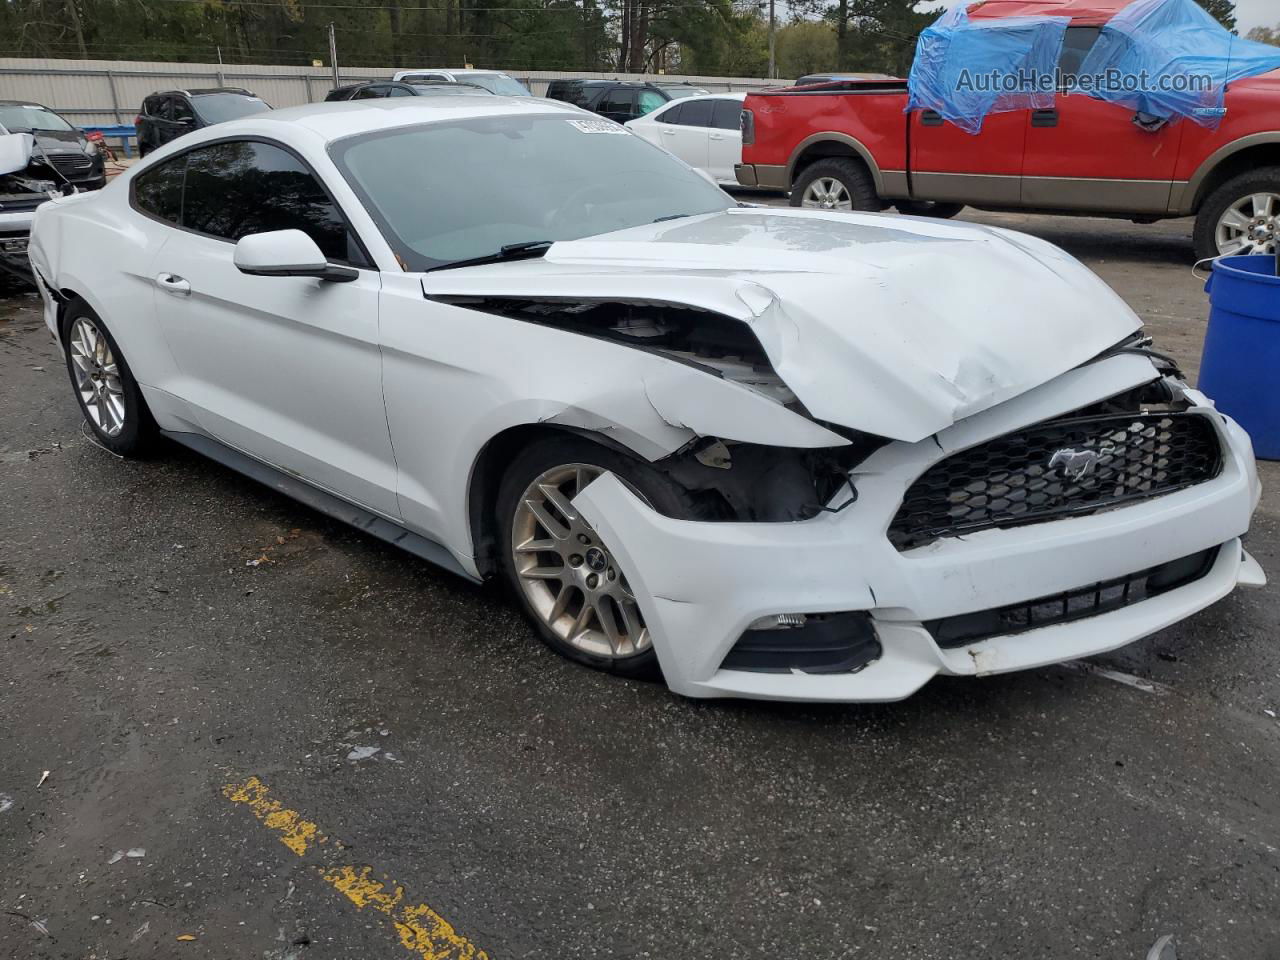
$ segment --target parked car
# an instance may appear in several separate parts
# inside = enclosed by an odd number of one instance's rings
[[[506,74],[497,71],[468,69],[427,69],[398,71],[392,78],[397,81],[415,81],[422,80],[473,84],[484,88],[494,94],[504,96],[531,96],[530,92],[523,84]]]
[[[683,90],[659,86],[655,84],[624,81],[584,79],[559,79],[550,81],[546,95],[550,99],[560,100],[601,115],[622,124],[646,115],[666,103],[679,98]]]
[[[492,96],[492,92],[481,86],[465,82],[417,80],[408,82],[386,81],[368,81],[335,88],[325,98],[326,102],[412,96]]]
[[[0,268],[25,275],[28,271],[25,255],[32,214],[53,193],[97,190],[106,184],[104,157],[98,144],[52,109],[30,101],[0,100],[0,203]]]
[[[545,642],[569,658],[623,675],[661,674],[683,695],[886,701],[907,696],[934,675],[1004,672],[1099,653],[1166,627],[1264,575],[1241,545],[1260,492],[1248,436],[1145,345],[1139,317],[1090,270],[1049,243],[1007,230],[867,214],[741,207],[697,173],[614,124],[548,100],[403,98],[394,104],[315,105],[261,114],[192,134],[183,147],[141,162],[99,192],[51,201],[36,212],[31,252],[49,326],[62,346],[77,403],[98,441],[121,456],[140,453],[158,432],[471,580],[503,579]]]
[[[143,156],[177,138],[199,129],[271,109],[270,105],[246,89],[229,87],[176,90],[155,93],[145,98],[140,113],[135,117],[139,154]]]
[[[1230,83],[1225,97],[1226,113],[1216,130],[1185,121],[1151,127],[1134,123],[1133,111],[1082,94],[1058,95],[1055,108],[990,114],[978,135],[967,134],[930,109],[905,113],[907,81],[865,81],[835,90],[774,89],[749,95],[745,101],[743,162],[737,173],[741,184],[790,190],[792,205],[834,209],[879,210],[893,204],[904,212],[952,216],[966,205],[994,209],[1021,209],[1130,218],[1140,222],[1195,215],[1194,244],[1197,258],[1248,252],[1274,252],[1280,235],[1280,71]],[[1076,74],[1107,21],[1131,0],[1064,0],[1050,12],[1069,19],[1059,70],[1064,76]],[[974,5],[968,14],[974,21],[1045,12],[1042,0]]]
[[[737,185],[735,167],[741,160],[741,142],[740,119],[745,93],[730,93],[681,98],[645,116],[628,122],[626,126],[638,135],[673,154],[691,166],[705,171],[718,182]]]

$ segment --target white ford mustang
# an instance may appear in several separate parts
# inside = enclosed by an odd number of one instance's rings
[[[46,203],[36,215],[30,256],[84,416],[104,446],[130,455],[160,433],[468,578],[504,577],[546,643],[572,659],[627,675],[660,674],[682,695],[885,701],[907,696],[937,674],[982,674],[1032,667],[1117,647],[1186,617],[1263,574],[1240,545],[1260,493],[1248,437],[1145,346],[1137,316],[1087,269],[1052,245],[1008,231],[891,216],[741,207],[689,168],[620,127],[560,104],[528,98],[402,99],[277,110],[190,135],[153,154],[100,192]]]

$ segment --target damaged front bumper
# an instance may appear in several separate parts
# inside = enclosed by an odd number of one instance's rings
[[[1261,569],[1240,547],[1259,494],[1251,447],[1244,432],[1194,391],[1184,390],[1194,413],[1209,418],[1223,446],[1223,468],[1211,481],[1095,514],[947,538],[915,549],[898,551],[885,534],[908,486],[931,465],[954,452],[1111,395],[1153,375],[1147,359],[1123,355],[1089,365],[916,444],[894,443],[872,454],[855,472],[859,501],[842,512],[795,523],[725,523],[676,520],[643,505],[614,475],[605,475],[585,489],[574,501],[617,555],[637,596],[669,686],[678,693],[698,697],[729,696],[821,701],[890,701],[909,696],[935,675],[978,675],[1026,669],[1110,650],[1169,626],[1226,595],[1238,584],[1264,583]],[[830,672],[772,672],[726,668],[725,660],[756,620],[787,614],[846,614],[858,610],[870,617],[879,649],[849,670]],[[1063,595],[1197,556],[1205,561],[1194,577],[1147,598],[1089,616],[959,644],[936,640],[937,622]]]

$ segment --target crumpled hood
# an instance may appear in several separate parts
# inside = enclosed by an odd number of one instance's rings
[[[916,441],[1041,384],[1091,359],[1141,326],[1140,318],[1090,270],[1053,245],[1013,231],[892,215],[744,208],[554,244],[544,259],[431,273],[422,279],[427,295],[447,294],[656,301],[686,304],[732,316],[752,326],[777,372],[815,418],[898,440]]]

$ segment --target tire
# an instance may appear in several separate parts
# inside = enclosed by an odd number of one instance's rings
[[[76,298],[66,308],[61,324],[64,357],[72,388],[83,417],[99,443],[110,451],[122,457],[139,457],[151,450],[158,435],[158,430],[134,377],[117,343],[104,323],[85,301]]]
[[[859,161],[842,157],[818,160],[803,169],[793,184],[790,195],[790,206],[797,207],[867,211],[879,211],[884,208],[875,190],[874,182],[866,169]],[[830,197],[830,204],[820,201],[818,195],[824,192],[820,186],[823,181],[834,185],[835,195],[828,190],[825,195]]]
[[[1218,231],[1219,224],[1232,208],[1242,205],[1257,212],[1248,198],[1259,195],[1271,195],[1270,218],[1253,218],[1267,222],[1270,239],[1263,242],[1254,242],[1235,252],[1241,253],[1264,252],[1275,253],[1280,239],[1280,167],[1273,166],[1256,169],[1236,176],[1215,189],[1204,201],[1196,218],[1193,236],[1196,257],[1199,261],[1233,252],[1220,247]]]
[[[898,201],[894,205],[901,214],[946,219],[953,218],[965,209],[965,204],[934,201]]]
[[[603,542],[581,517],[568,518],[533,486],[538,480],[559,491],[564,505],[599,472],[610,471],[658,511],[673,516],[698,516],[697,507],[688,493],[644,462],[581,437],[567,435],[538,441],[516,456],[502,478],[494,505],[502,576],[543,642],[562,656],[593,668],[632,678],[658,679],[661,675],[656,654],[635,601],[625,602],[630,590],[626,577]],[[527,493],[555,520],[564,539],[556,539],[548,525],[530,516]],[[517,544],[553,545],[556,549],[543,551],[517,550]],[[624,637],[618,644],[606,629],[606,617]],[[545,577],[547,571],[561,571],[560,578]],[[537,570],[545,576],[529,577],[528,569]],[[585,467],[584,475],[575,481],[573,474]],[[591,598],[592,613],[582,614]]]

